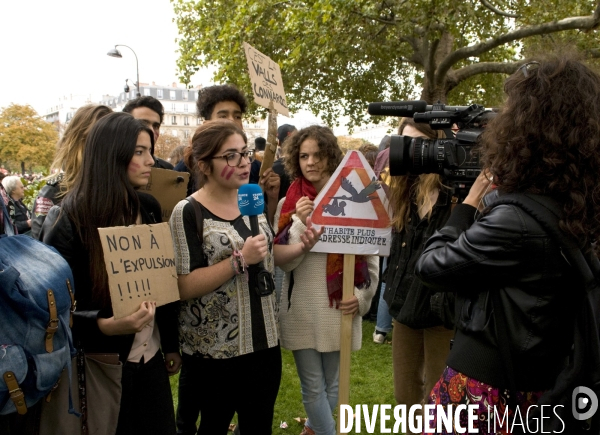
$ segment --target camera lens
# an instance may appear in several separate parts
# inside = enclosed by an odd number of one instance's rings
[[[389,160],[390,175],[395,176],[410,173],[416,175],[427,173],[440,173],[444,156],[443,152],[439,153],[436,141],[425,139],[406,136],[392,135],[390,145]]]

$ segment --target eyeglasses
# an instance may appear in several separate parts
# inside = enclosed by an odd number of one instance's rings
[[[539,62],[535,61],[531,61],[520,66],[517,71],[521,70],[524,76],[524,77],[528,77],[529,72],[534,70],[538,68],[539,66]]]
[[[242,162],[242,158],[246,158],[250,162],[252,162],[254,158],[254,150],[248,150],[244,152],[229,152],[221,156],[213,156],[212,159],[220,158],[225,160],[228,166],[235,167],[239,166]]]

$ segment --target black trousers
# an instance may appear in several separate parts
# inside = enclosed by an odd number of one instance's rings
[[[117,431],[117,435],[145,435],[150,434],[175,435],[174,405],[168,375],[162,354],[160,350],[146,364],[128,362],[123,366],[122,383],[122,394]]]
[[[275,401],[278,393],[282,370],[282,365],[280,346],[228,359],[211,359],[183,354],[183,362],[179,382],[179,399],[177,413],[177,433],[183,435],[226,435],[233,416],[237,411],[239,424],[243,435],[268,435],[272,433],[272,424]],[[196,423],[200,413],[200,426],[196,430]]]

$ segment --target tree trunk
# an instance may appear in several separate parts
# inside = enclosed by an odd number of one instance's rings
[[[25,162],[22,161],[21,164],[21,174],[24,175],[25,173]]]
[[[428,104],[432,104],[440,102],[445,105],[447,101],[446,89],[436,88],[432,89],[427,86],[425,86],[422,91],[421,95],[421,99],[426,101]]]

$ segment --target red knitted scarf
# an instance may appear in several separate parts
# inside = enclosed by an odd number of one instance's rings
[[[317,195],[316,190],[310,181],[301,176],[290,185],[285,198],[278,223],[277,234],[275,239],[275,243],[284,245],[288,244],[289,238],[289,233],[292,223],[292,217],[296,210],[296,203],[301,197],[306,196],[313,201]],[[327,259],[327,288],[330,306],[335,302],[335,306],[337,309],[342,298],[343,284],[343,254],[328,254]],[[355,259],[355,265],[354,286],[360,289],[365,288],[370,286],[370,279],[366,257],[362,255],[357,255]]]

